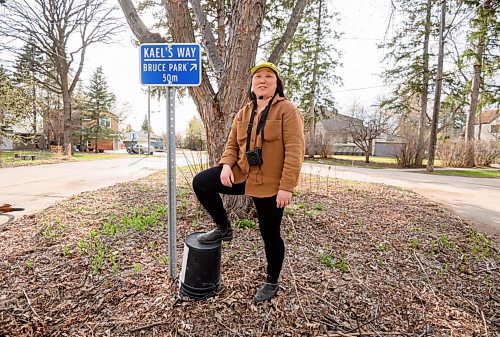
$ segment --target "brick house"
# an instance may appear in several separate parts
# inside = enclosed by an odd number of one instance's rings
[[[98,140],[97,148],[100,150],[118,150],[120,141],[119,122],[118,116],[113,113],[108,111],[103,113],[99,122],[102,127],[112,129],[113,137]],[[86,149],[90,151],[94,151],[96,147],[95,140],[92,135],[83,135],[80,131],[80,135],[73,137],[73,143],[80,150]],[[74,111],[75,120],[81,124],[73,129],[82,130],[95,124],[95,120],[80,118],[82,112]],[[84,138],[91,138],[85,142]]]

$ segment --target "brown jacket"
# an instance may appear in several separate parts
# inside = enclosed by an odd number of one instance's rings
[[[272,104],[264,129],[264,143],[261,142],[261,134],[255,135],[260,114],[255,117],[253,129],[251,135],[250,150],[260,145],[262,149],[263,164],[259,166],[249,166],[245,153],[246,149],[247,129],[252,110],[252,102],[248,104],[238,112],[234,119],[225,150],[219,163],[231,165],[236,184],[246,180],[245,195],[260,197],[269,197],[277,194],[278,190],[283,190],[292,192],[297,185],[304,156],[304,148],[303,117],[291,102],[281,97],[276,97]]]

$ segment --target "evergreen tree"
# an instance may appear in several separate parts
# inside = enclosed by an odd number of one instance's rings
[[[37,70],[37,66],[42,61],[42,57],[35,52],[32,42],[31,42],[24,45],[21,52],[18,56],[15,64],[14,79],[17,86],[24,90],[27,97],[31,97],[30,108],[31,106],[31,114],[30,123],[33,134],[36,135],[39,118],[41,114],[40,107],[39,97],[41,94],[42,89],[39,84],[39,74]]]
[[[148,118],[147,113],[144,118],[143,122],[141,126],[141,130],[147,133],[149,129],[149,132],[152,132],[152,129],[148,120]]]
[[[9,138],[12,140],[18,140],[13,133],[12,126],[21,122],[27,117],[29,107],[28,102],[28,98],[24,95],[24,91],[15,86],[12,80],[8,75],[3,67],[0,66],[0,143],[3,144],[5,138]]]
[[[342,81],[336,74],[336,69],[340,64],[340,53],[334,48],[334,43],[341,35],[333,29],[334,24],[338,22],[338,13],[329,13],[326,0],[313,0],[308,2],[304,12],[304,16],[288,48],[283,55],[280,64],[281,76],[285,83],[288,97],[297,104],[300,110],[304,113],[306,128],[309,133],[309,155],[313,156],[315,147],[315,125],[321,118],[325,118],[336,112],[332,91],[332,86]],[[268,16],[269,23],[267,28],[274,36],[278,36],[284,32],[287,19],[285,15],[287,9],[292,7],[294,2],[290,1],[284,1],[277,3]],[[273,49],[277,41],[271,40],[268,47],[268,52]]]
[[[470,23],[471,29],[468,35],[470,46],[465,53],[466,58],[473,62],[472,68],[473,72],[471,89],[470,94],[470,104],[465,131],[465,138],[467,145],[467,155],[466,162],[468,166],[474,166],[475,162],[474,148],[473,144],[474,138],[474,130],[475,116],[481,112],[484,107],[490,104],[497,105],[500,101],[498,78],[498,74],[500,63],[498,39],[500,34],[500,30],[499,13],[500,5],[497,1],[485,0],[481,1],[475,0],[465,0],[466,4],[476,12]]]
[[[429,49],[429,42],[431,38],[435,39],[438,30],[436,26],[437,21],[435,6],[436,0],[421,0],[415,1],[395,0],[393,2],[396,22],[393,26],[396,33],[386,42],[378,46],[387,51],[384,59],[388,64],[382,75],[385,82],[394,86],[393,94],[383,103],[384,107],[400,114],[406,119],[413,120],[418,133],[416,156],[410,165],[414,166],[421,166],[425,147],[424,143],[428,121],[427,109],[429,102],[428,98],[432,89],[432,83],[430,79],[435,75],[434,58]],[[400,13],[402,19],[398,21]]]
[[[98,67],[93,74],[87,87],[85,102],[85,110],[83,114],[84,123],[82,128],[83,138],[84,141],[91,139],[95,140],[95,152],[98,153],[98,148],[99,140],[115,138],[119,136],[105,122],[108,118],[105,112],[109,112],[116,99],[114,94],[109,91],[106,79],[103,73],[102,67]]]
[[[114,15],[115,11],[106,0],[59,0],[55,1],[37,0],[19,0],[17,1],[4,1],[5,12],[0,17],[0,37],[2,45],[9,45],[9,49],[15,54],[21,52],[13,46],[23,43],[28,43],[55,66],[55,73],[50,69],[42,67],[38,68],[51,82],[44,84],[45,88],[60,96],[64,113],[63,120],[63,141],[66,155],[71,155],[71,138],[73,131],[72,98],[75,87],[83,70],[86,52],[90,46],[100,42],[109,42],[114,34],[118,32],[122,24]]]
[[[206,149],[206,141],[205,132],[202,121],[198,117],[193,117],[189,122],[187,131],[185,136],[183,140],[183,147],[192,150],[202,150]]]

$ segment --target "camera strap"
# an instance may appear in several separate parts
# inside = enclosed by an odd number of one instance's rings
[[[264,128],[270,108],[274,99],[276,95],[276,93],[275,93],[264,110],[263,111],[260,119],[257,126],[256,134],[257,136],[260,132],[261,134],[261,143],[263,143],[264,137]],[[251,133],[253,126],[253,124],[257,109],[257,107],[254,107],[251,114],[247,130],[247,134],[246,151],[250,151],[250,145]]]

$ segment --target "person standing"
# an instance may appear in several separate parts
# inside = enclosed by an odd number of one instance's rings
[[[210,168],[199,173],[193,178],[193,188],[198,199],[213,219],[217,227],[210,231],[199,235],[197,240],[201,243],[211,243],[221,241],[229,241],[233,239],[233,232],[221,199],[220,194],[251,196],[257,210],[260,233],[264,242],[267,265],[267,276],[265,282],[257,291],[254,297],[255,302],[269,300],[275,296],[279,287],[279,276],[282,268],[285,252],[285,245],[280,233],[281,222],[284,208],[291,203],[293,190],[297,186],[304,155],[304,126],[303,117],[293,103],[287,100],[284,93],[283,83],[279,76],[278,68],[272,62],[264,62],[253,67],[250,71],[252,78],[249,93],[250,101],[235,115],[225,149],[218,166]]]

